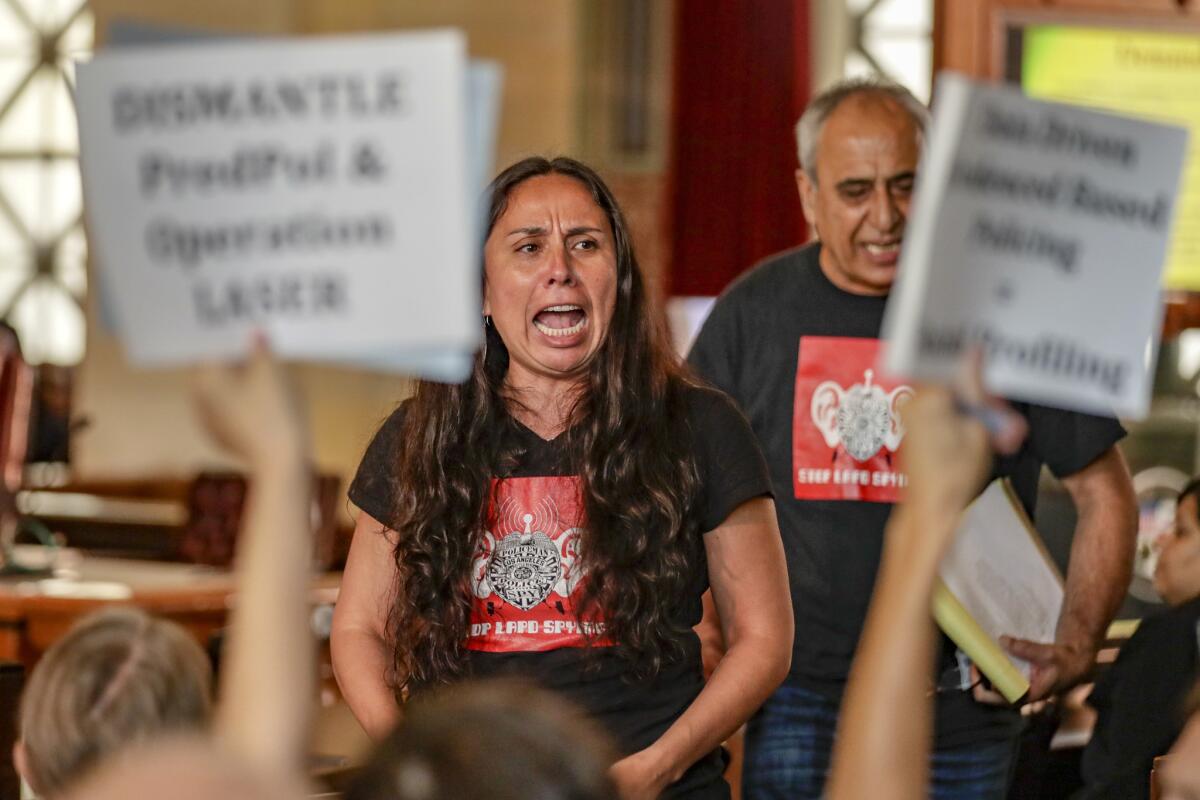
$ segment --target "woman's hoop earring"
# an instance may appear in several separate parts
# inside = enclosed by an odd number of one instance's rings
[[[481,362],[486,365],[488,346],[488,330],[492,325],[491,315],[483,315],[483,322],[484,331],[483,336],[483,344],[481,354]]]

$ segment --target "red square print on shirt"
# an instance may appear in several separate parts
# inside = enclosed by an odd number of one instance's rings
[[[804,336],[800,338],[793,419],[793,481],[795,498],[807,500],[849,500],[890,503],[898,501],[907,479],[897,468],[897,453],[905,433],[896,411],[913,393],[911,387],[880,374],[877,366],[880,347],[878,339]]]
[[[603,620],[578,620],[576,608],[585,581],[580,554],[584,515],[578,476],[511,478],[493,481],[486,532],[472,563],[473,606],[467,648],[491,652],[530,652],[586,646],[590,634],[593,645],[605,645]]]

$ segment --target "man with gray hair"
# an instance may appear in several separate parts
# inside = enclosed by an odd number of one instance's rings
[[[928,118],[924,106],[901,86],[876,80],[842,82],[813,99],[796,126],[801,167],[795,173],[803,209],[818,241],[769,258],[730,286],[718,301],[688,356],[695,370],[737,399],[750,419],[770,466],[791,582],[796,628],[790,676],[749,724],[743,784],[746,799],[820,797],[823,788],[843,690],[875,580],[885,523],[907,480],[898,461],[905,432],[896,411],[913,392],[906,383],[877,370],[883,310],[895,276]],[[1033,662],[1031,699],[1043,698],[1079,682],[1093,665],[1095,653],[1129,583],[1137,511],[1127,468],[1115,444],[1125,433],[1115,420],[1018,403],[1029,422],[1030,438],[1017,454],[996,460],[996,474],[1009,477],[1026,510],[1032,514],[1042,464],[1060,477],[1080,513],[1056,643],[1004,642],[1012,652]],[[1004,798],[1021,718],[1013,708],[984,702],[970,665],[945,639],[938,674],[930,677],[937,696],[931,796],[938,798]]]

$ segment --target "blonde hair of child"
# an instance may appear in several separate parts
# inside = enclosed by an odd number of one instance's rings
[[[194,639],[178,624],[153,617],[136,608],[103,609],[83,619],[45,654],[33,670],[21,700],[19,719],[25,762],[25,779],[39,796],[54,797],[109,755],[128,745],[150,741],[164,734],[189,732],[205,727],[211,715],[212,675],[209,659]]]

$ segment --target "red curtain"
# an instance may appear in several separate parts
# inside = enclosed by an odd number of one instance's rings
[[[716,295],[738,274],[766,255],[801,243],[805,229],[794,178],[797,161],[793,127],[809,96],[808,0],[684,0],[676,3],[673,121],[668,192],[669,235],[672,243],[667,286],[671,295]]]

